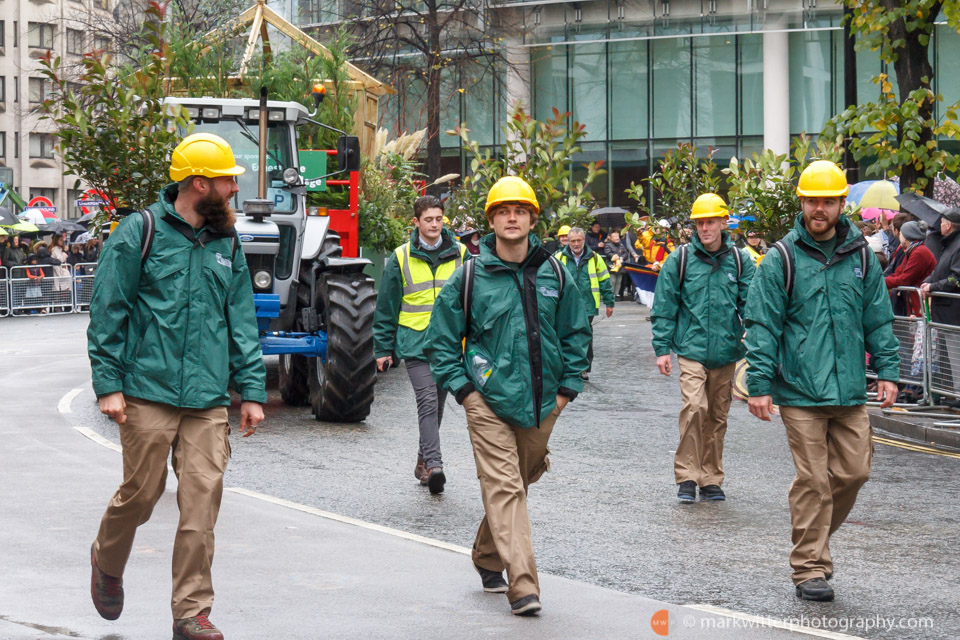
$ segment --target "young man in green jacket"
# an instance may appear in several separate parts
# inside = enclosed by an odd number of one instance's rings
[[[567,267],[577,284],[590,325],[591,335],[587,353],[588,363],[587,369],[580,374],[585,381],[589,379],[588,373],[591,369],[593,357],[593,346],[592,325],[594,318],[598,316],[601,300],[605,306],[605,316],[611,317],[615,303],[615,297],[611,282],[610,273],[602,256],[594,251],[587,245],[584,229],[577,227],[569,228],[567,245],[554,256]]]
[[[671,351],[678,354],[682,406],[679,416],[680,441],[675,452],[674,471],[680,503],[694,503],[699,485],[701,500],[724,501],[722,455],[736,362],[744,355],[742,315],[746,302],[746,296],[755,268],[752,260],[742,254],[725,231],[728,215],[727,205],[719,195],[707,193],[698,197],[693,206],[691,218],[696,224],[696,232],[687,246],[670,254],[659,273],[651,316],[654,348],[660,373],[667,376],[672,372]],[[685,272],[680,282],[681,267]]]
[[[222,640],[223,636],[207,619],[214,600],[211,572],[214,549],[214,528],[220,507],[223,474],[230,454],[227,408],[230,404],[229,385],[242,396],[240,432],[251,436],[263,418],[262,403],[266,402],[265,371],[259,341],[249,273],[233,227],[235,219],[229,201],[238,188],[234,177],[242,173],[226,140],[210,134],[194,134],[184,139],[173,152],[169,176],[177,183],[165,187],[151,209],[155,230],[149,254],[142,260],[143,230],[149,219],[140,214],[129,215],[117,226],[103,249],[93,288],[88,336],[93,385],[102,412],[118,423],[123,451],[124,482],[110,501],[91,550],[93,601],[101,617],[112,620],[120,616],[123,605],[122,577],[138,526],[146,522],[165,488],[168,455],[172,452],[180,517],[173,550],[173,592],[171,600],[175,640]]]
[[[443,469],[440,447],[439,430],[447,393],[434,382],[423,348],[424,339],[434,303],[441,289],[456,269],[468,258],[465,246],[459,243],[453,233],[443,225],[444,209],[440,199],[430,195],[419,198],[414,205],[414,231],[409,242],[398,247],[387,261],[378,294],[374,323],[374,351],[379,371],[383,371],[396,362],[403,360],[414,391],[418,409],[419,445],[415,475],[422,485],[428,486],[432,495],[443,492],[446,479]]]
[[[880,265],[857,228],[842,213],[848,188],[844,172],[831,161],[814,161],[802,172],[797,188],[803,210],[792,231],[766,253],[750,288],[746,312],[749,409],[758,419],[769,420],[774,402],[779,406],[797,472],[789,491],[794,546],[790,558],[797,597],[817,601],[833,601],[835,592],[826,581],[834,574],[828,541],[850,513],[859,490],[869,477],[873,448],[872,431],[865,405],[867,400],[865,354],[870,354],[870,364],[879,377],[877,397],[885,408],[895,402],[899,377],[899,344],[892,330],[893,314]]]
[[[547,443],[556,420],[566,404],[583,388],[579,373],[585,369],[589,326],[574,282],[531,232],[540,210],[533,189],[519,177],[505,176],[492,187],[486,201],[486,217],[495,232],[482,239],[480,256],[455,272],[445,286],[435,304],[424,349],[436,380],[464,406],[486,513],[474,541],[472,558],[486,592],[506,593],[514,615],[531,615],[540,611],[539,587],[526,502],[527,488],[548,469]]]

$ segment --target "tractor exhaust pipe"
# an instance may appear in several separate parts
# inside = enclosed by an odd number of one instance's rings
[[[266,181],[267,177],[266,166],[267,130],[268,115],[267,106],[267,89],[264,85],[260,90],[259,103],[259,137],[258,178],[258,199],[265,200],[267,195],[267,185]]]

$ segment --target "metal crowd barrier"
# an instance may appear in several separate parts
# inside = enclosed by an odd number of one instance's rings
[[[4,317],[10,314],[8,272],[8,268],[0,266],[0,317]]]
[[[11,301],[10,314],[16,316],[40,314],[64,314],[73,313],[74,308],[72,276],[55,276],[54,267],[50,265],[28,265],[12,267],[8,281]]]
[[[929,390],[939,395],[960,399],[960,326],[930,321],[928,325],[928,343],[927,347],[929,379]],[[938,305],[953,304],[960,310],[960,294],[932,292],[930,298],[931,314],[935,313]]]
[[[76,313],[82,313],[89,312],[89,307],[92,297],[93,285],[97,263],[79,263],[73,266],[73,286],[75,306],[74,309]]]

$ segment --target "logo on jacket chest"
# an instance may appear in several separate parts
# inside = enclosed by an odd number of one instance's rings
[[[853,268],[853,272],[855,276],[859,279],[863,279],[863,274],[862,269],[858,266],[857,266]]]
[[[221,265],[232,269],[232,262],[229,258],[225,258],[221,253],[217,252],[215,255],[216,261]]]

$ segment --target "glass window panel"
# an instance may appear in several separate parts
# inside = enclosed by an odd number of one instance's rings
[[[649,177],[649,166],[646,140],[639,140],[632,143],[619,143],[611,145],[610,152],[610,160],[608,168],[608,175],[611,186],[611,206],[619,206],[632,210],[636,209],[637,203],[626,195],[625,190],[633,183],[642,184],[642,180]]]
[[[792,133],[809,132],[819,132],[825,123],[833,114],[831,103],[831,82],[833,74],[831,67],[831,32],[827,31],[811,31],[789,33],[790,103],[790,127]]]
[[[567,86],[566,47],[539,47],[532,49],[531,60],[534,70],[535,91],[533,97],[535,102],[534,109],[536,119],[543,121],[552,118],[552,109],[556,107],[561,113],[567,110],[566,94]]]
[[[405,81],[405,88],[397,93],[403,103],[401,107],[399,129],[400,133],[411,133],[426,127],[426,116],[425,103],[426,99],[424,82],[418,78],[412,78],[408,77]]]
[[[736,49],[733,35],[725,37],[702,37],[693,39],[693,53],[694,75],[696,88],[693,94],[695,106],[695,136],[736,135]]]
[[[401,100],[400,93],[392,95],[385,95],[381,97],[379,105],[379,127],[387,130],[389,139],[395,137],[398,130],[399,117],[398,110]]]
[[[609,46],[610,90],[610,134],[612,139],[626,139],[645,138],[648,134],[648,94],[647,43],[643,41],[611,42]]]
[[[497,127],[494,117],[494,102],[497,98],[495,94],[494,83],[494,70],[487,66],[473,65],[463,69],[462,86],[464,90],[464,119],[471,132],[471,137],[482,145],[489,145],[494,144],[494,133]]]
[[[440,142],[442,147],[459,147],[459,139],[444,133],[448,130],[456,128],[460,121],[460,94],[457,81],[458,70],[454,67],[448,67],[442,70],[442,77],[440,93]]]
[[[938,26],[936,31],[937,63],[935,70],[934,80],[937,92],[943,96],[943,101],[938,108],[941,116],[946,108],[956,103],[960,98],[960,84],[957,80],[960,76],[960,35],[953,29],[947,26]]]
[[[763,133],[763,58],[762,35],[752,34],[738,37],[740,52],[740,85],[741,135],[759,135]]]
[[[652,40],[653,100],[653,134],[657,137],[677,138],[691,136],[691,79],[690,38],[685,38]]]
[[[584,165],[590,162],[607,162],[605,143],[583,143],[581,152],[572,156],[571,179],[574,183],[586,179],[587,171]],[[587,189],[595,198],[598,207],[608,206],[608,192],[607,181],[610,174],[604,174],[594,179]]]
[[[573,115],[573,119],[586,127],[584,140],[603,140],[607,138],[606,107],[606,64],[605,43],[583,44],[573,46],[570,52],[571,82],[570,91]]]

